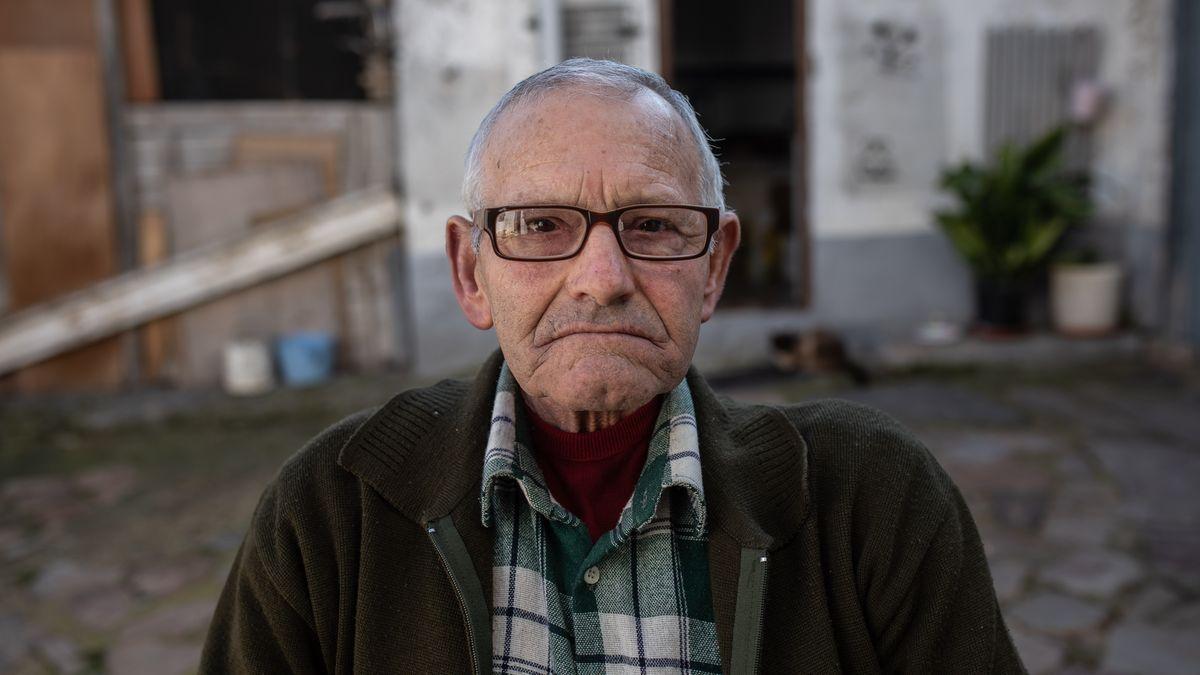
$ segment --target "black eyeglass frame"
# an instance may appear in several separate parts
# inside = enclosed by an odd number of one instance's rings
[[[697,259],[710,253],[714,236],[719,228],[721,210],[715,207],[681,204],[637,204],[625,206],[609,212],[594,212],[579,206],[547,204],[487,207],[476,212],[475,224],[479,228],[478,216],[483,215],[482,231],[487,233],[494,253],[502,259],[523,262],[549,262],[569,259],[578,255],[586,244],[594,225],[603,222],[611,228],[621,251],[628,258],[639,260],[671,262]],[[564,209],[583,214],[586,219],[585,233],[577,248],[568,254],[553,257],[533,258],[524,258],[507,255],[499,250],[495,230],[496,220],[500,214],[509,211],[525,209],[544,209],[548,208]],[[650,256],[633,253],[626,248],[617,226],[621,215],[628,211],[646,208],[678,208],[687,209],[701,213],[706,217],[707,231],[705,243],[698,253],[680,257]]]

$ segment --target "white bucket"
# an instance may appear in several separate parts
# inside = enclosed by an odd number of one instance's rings
[[[250,396],[266,393],[275,387],[272,356],[271,350],[266,342],[255,340],[242,340],[226,343],[223,353],[223,386],[228,393],[239,396]]]
[[[1051,279],[1051,302],[1055,328],[1063,334],[1082,337],[1099,336],[1110,333],[1115,329],[1119,315],[1122,271],[1118,263],[1106,263],[1054,266]]]

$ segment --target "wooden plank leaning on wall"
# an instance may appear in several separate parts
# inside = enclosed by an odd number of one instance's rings
[[[323,204],[276,223],[265,224],[249,232],[177,256],[157,267],[133,271],[58,299],[0,319],[0,374],[36,363],[61,352],[229,294],[302,270],[342,254],[397,236],[402,206],[384,187],[363,190]]]

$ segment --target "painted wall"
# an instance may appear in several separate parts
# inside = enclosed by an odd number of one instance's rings
[[[866,236],[871,234],[930,231],[926,207],[934,200],[933,190],[884,190],[864,196],[845,189],[846,165],[853,160],[843,141],[846,133],[842,126],[848,98],[873,100],[869,92],[853,91],[855,79],[840,70],[839,53],[862,45],[845,45],[847,23],[877,18],[905,20],[936,32],[927,37],[941,44],[926,52],[940,84],[929,87],[928,92],[941,98],[926,103],[943,128],[941,135],[922,128],[923,143],[942,149],[942,159],[953,161],[979,157],[983,150],[983,114],[986,30],[993,26],[1067,27],[1080,24],[1097,26],[1104,36],[1100,80],[1113,89],[1112,107],[1097,129],[1095,168],[1100,177],[1101,213],[1107,217],[1126,219],[1144,227],[1162,227],[1165,218],[1164,203],[1168,169],[1167,136],[1172,32],[1170,28],[1171,4],[1166,0],[1079,0],[1048,3],[1035,0],[979,0],[969,3],[940,0],[901,2],[894,0],[861,0],[851,3],[828,0],[810,0],[809,41],[814,70],[811,80],[812,165],[812,219],[817,236]],[[896,109],[879,110],[880,117],[894,117]]]
[[[402,149],[400,161],[402,190],[406,198],[412,310],[417,370],[426,374],[471,370],[496,344],[494,334],[473,329],[461,315],[450,286],[450,271],[444,255],[444,224],[449,215],[465,213],[460,197],[463,160],[470,138],[487,111],[512,85],[550,64],[541,29],[552,22],[545,12],[562,10],[560,3],[541,0],[477,0],[449,3],[430,0],[399,0],[396,4],[398,123]],[[648,60],[656,53],[657,28],[642,29],[632,52]],[[649,23],[654,4],[646,0],[631,2],[641,20]]]
[[[1100,234],[1108,251],[1131,264],[1130,300],[1138,323],[1153,327],[1159,319],[1168,173],[1167,139],[1172,40],[1170,0],[975,0],[807,0],[809,72],[809,187],[814,303],[810,311],[721,310],[703,330],[696,362],[715,368],[765,357],[767,330],[797,328],[818,323],[873,336],[875,340],[909,339],[914,326],[934,316],[966,322],[974,313],[969,272],[932,223],[929,213],[941,198],[932,184],[942,164],[982,155],[986,28],[993,26],[1097,26],[1104,39],[1099,79],[1113,91],[1112,104],[1095,137]],[[547,8],[562,7],[554,0],[466,0],[454,3],[402,0],[397,3],[399,122],[402,178],[408,209],[417,362],[424,373],[468,369],[495,343],[493,335],[473,330],[462,318],[450,290],[448,269],[442,253],[444,220],[462,209],[458,197],[464,150],[481,117],[508,87],[547,63],[541,28]],[[902,80],[870,79],[860,51],[876,18],[916,25],[924,37],[912,59],[899,59]],[[629,0],[646,23],[638,50],[654,68],[656,0]],[[876,181],[887,164],[867,142],[878,127],[901,141],[892,151],[897,170],[890,181]]]
[[[938,165],[983,155],[986,33],[989,27],[1016,26],[1058,27],[1095,26],[1103,36],[1099,80],[1112,91],[1111,107],[1096,129],[1094,166],[1096,185],[1098,238],[1106,252],[1130,264],[1132,275],[1129,291],[1134,317],[1140,325],[1153,326],[1159,321],[1168,169],[1168,118],[1171,77],[1171,3],[1167,0],[977,0],[967,3],[950,0],[857,0],[809,0],[809,48],[813,68],[810,80],[810,214],[814,238],[815,311],[819,318],[842,324],[884,322],[894,326],[935,314],[957,319],[970,318],[969,272],[955,258],[953,250],[931,240],[940,238],[928,213],[940,199],[932,184]],[[915,72],[899,78],[915,96],[904,97],[903,88],[888,89],[887,78],[870,79],[857,69],[870,45],[860,27],[879,18],[917,27],[920,33],[912,58]],[[906,144],[893,152],[903,162],[899,180],[877,184],[853,180],[864,160],[859,141],[874,125]],[[884,264],[900,275],[885,287],[873,272],[865,274],[857,284],[844,268],[848,264],[868,272]],[[931,267],[941,279],[936,288],[929,285]]]

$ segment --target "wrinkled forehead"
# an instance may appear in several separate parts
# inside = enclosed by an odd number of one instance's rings
[[[647,89],[632,95],[601,89],[571,88],[534,95],[514,105],[496,123],[482,156],[481,195],[488,205],[523,203],[575,203],[582,206],[615,206],[623,203],[685,201],[692,203],[699,199],[699,159],[697,149],[683,120],[668,102]]]

